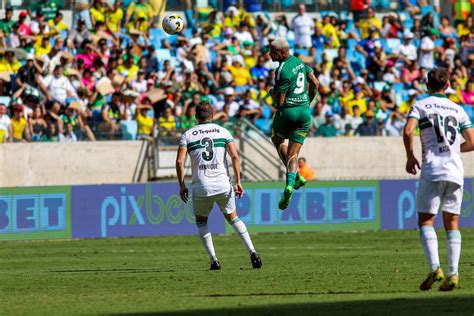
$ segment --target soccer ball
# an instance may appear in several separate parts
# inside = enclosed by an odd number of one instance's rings
[[[162,21],[162,27],[165,32],[171,35],[174,34],[181,32],[184,27],[184,21],[181,17],[181,16],[174,14],[170,14],[166,16],[165,16]]]

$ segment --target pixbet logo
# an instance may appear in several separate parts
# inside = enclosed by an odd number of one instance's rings
[[[150,187],[148,184],[144,195],[128,195],[126,187],[120,187],[120,197],[109,196],[104,199],[101,205],[100,215],[101,217],[101,237],[107,237],[110,229],[114,227],[121,226],[148,225],[160,225],[165,219],[171,224],[178,224],[185,220],[189,223],[194,223],[194,217],[189,204],[183,204],[177,195],[173,195],[164,200],[160,195],[151,195]]]

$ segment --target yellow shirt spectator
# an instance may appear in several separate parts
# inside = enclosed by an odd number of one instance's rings
[[[408,114],[408,113],[415,102],[415,100],[412,101],[408,100],[401,103],[399,108],[400,112],[400,113],[404,114]]]
[[[121,23],[124,13],[122,9],[118,8],[115,12],[113,11],[107,11],[105,15],[107,21],[107,25],[111,32],[120,32],[120,27]]]
[[[154,123],[153,118],[152,118],[147,115],[142,115],[140,110],[139,110],[136,115],[136,119],[138,126],[138,134],[145,135],[151,135]]]
[[[362,39],[368,38],[369,36],[369,30],[370,28],[375,26],[378,30],[382,28],[382,24],[379,19],[375,18],[377,17],[371,17],[373,18],[365,19],[359,21],[359,27],[361,34]],[[381,37],[378,31],[375,31],[375,37],[377,38]]]
[[[340,42],[336,29],[331,23],[328,23],[322,27],[322,33],[329,39],[330,39],[332,48],[337,48],[340,46]]]
[[[136,30],[143,33],[147,33],[149,29],[149,24],[146,22],[141,23],[137,22],[131,22],[127,24],[127,32],[130,33],[130,31],[135,30]]]
[[[366,112],[367,110],[367,103],[364,95],[363,97],[353,99],[348,102],[347,103],[347,108],[350,115],[353,115],[353,107],[357,105],[360,109],[360,113],[362,114]]]
[[[176,129],[176,122],[174,116],[170,115],[168,118],[162,117],[159,118],[159,127],[166,132],[166,131],[172,131]],[[168,133],[164,133],[166,134]]]
[[[26,118],[21,117],[18,121],[16,118],[12,118],[11,121],[12,124],[13,138],[19,140],[23,139],[23,134],[26,128],[27,123],[25,119]]]
[[[9,63],[7,60],[3,59],[4,60],[0,60],[0,72],[12,72],[16,74],[21,67],[21,63],[15,60],[13,63]]]
[[[88,11],[90,12],[90,16],[93,18],[94,22],[95,23],[100,22],[104,22],[105,24],[105,11],[103,8],[99,9],[93,7]]]
[[[270,93],[269,93],[264,89],[258,90],[252,89],[250,92],[251,99],[252,99],[263,104],[264,103],[269,104],[273,104],[273,100]]]
[[[37,39],[35,46],[34,44],[35,56],[40,57],[45,54],[49,54],[49,53],[51,50],[51,45],[48,40],[48,43],[46,47],[42,46],[43,38],[42,36],[38,36],[38,41]]]
[[[133,2],[132,2],[128,8],[127,11],[127,17],[131,17],[133,14],[133,20],[137,19],[139,15],[143,15],[148,18],[147,19],[148,21],[153,20],[154,15],[152,7],[147,3]]]
[[[233,66],[228,66],[227,68],[231,73],[234,79],[234,81],[237,86],[241,86],[249,84],[249,79],[250,81],[251,77],[249,70],[247,68],[241,67],[238,68]]]
[[[56,25],[54,20],[49,20],[48,23],[48,25],[50,29],[50,31],[53,31],[58,34],[62,31],[68,30],[68,27],[62,20],[57,23]]]
[[[135,65],[131,65],[128,69],[124,64],[117,66],[117,71],[122,75],[127,77],[129,80],[133,80],[137,78],[138,70],[139,72],[139,67]]]

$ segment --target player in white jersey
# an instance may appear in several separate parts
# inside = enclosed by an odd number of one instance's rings
[[[434,282],[444,280],[439,289],[443,291],[451,291],[459,285],[458,267],[461,249],[461,234],[459,230],[459,218],[463,194],[464,171],[460,153],[474,150],[474,131],[468,116],[462,107],[451,101],[445,96],[444,91],[449,87],[449,73],[447,69],[437,68],[429,72],[427,84],[430,96],[415,103],[409,113],[403,136],[407,156],[406,171],[411,174],[416,175],[420,165],[413,152],[413,136],[415,129],[419,125],[422,148],[422,156],[421,175],[417,195],[417,206],[419,231],[422,244],[430,269],[428,276],[420,285],[420,290],[430,290]],[[433,227],[434,221],[439,209],[442,210],[444,224],[447,234],[448,274],[446,279],[440,265],[437,236]]]
[[[261,268],[262,262],[253,245],[245,224],[238,218],[235,203],[235,195],[239,198],[245,193],[240,182],[240,162],[234,141],[229,131],[224,128],[212,123],[212,118],[214,114],[214,108],[207,102],[201,102],[196,108],[196,115],[199,125],[188,130],[182,135],[179,145],[176,162],[176,168],[180,189],[180,197],[186,204],[188,200],[188,190],[184,182],[184,163],[187,153],[190,157],[192,169],[192,202],[199,235],[211,261],[211,270],[220,270],[220,265],[215,252],[211,234],[208,229],[207,221],[210,213],[216,203],[226,219],[240,237],[249,252],[253,268]],[[235,185],[232,189],[226,158],[227,152],[231,158],[235,179]]]

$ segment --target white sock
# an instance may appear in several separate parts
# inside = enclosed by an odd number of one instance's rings
[[[208,229],[207,223],[197,223],[197,226],[200,238],[202,242],[204,247],[210,258],[211,262],[217,260],[217,259],[212,239],[212,236]]]
[[[436,232],[432,226],[422,226],[419,231],[425,255],[428,260],[429,267],[431,272],[435,271],[440,265],[438,250],[438,242]]]
[[[447,232],[447,247],[448,261],[449,267],[448,276],[450,276],[458,274],[458,268],[461,250],[461,234],[459,230],[451,230]]]
[[[235,217],[230,223],[234,230],[240,237],[245,246],[249,252],[250,253],[255,252],[255,249],[252,243],[250,236],[246,227],[245,223],[242,221],[237,217]]]

